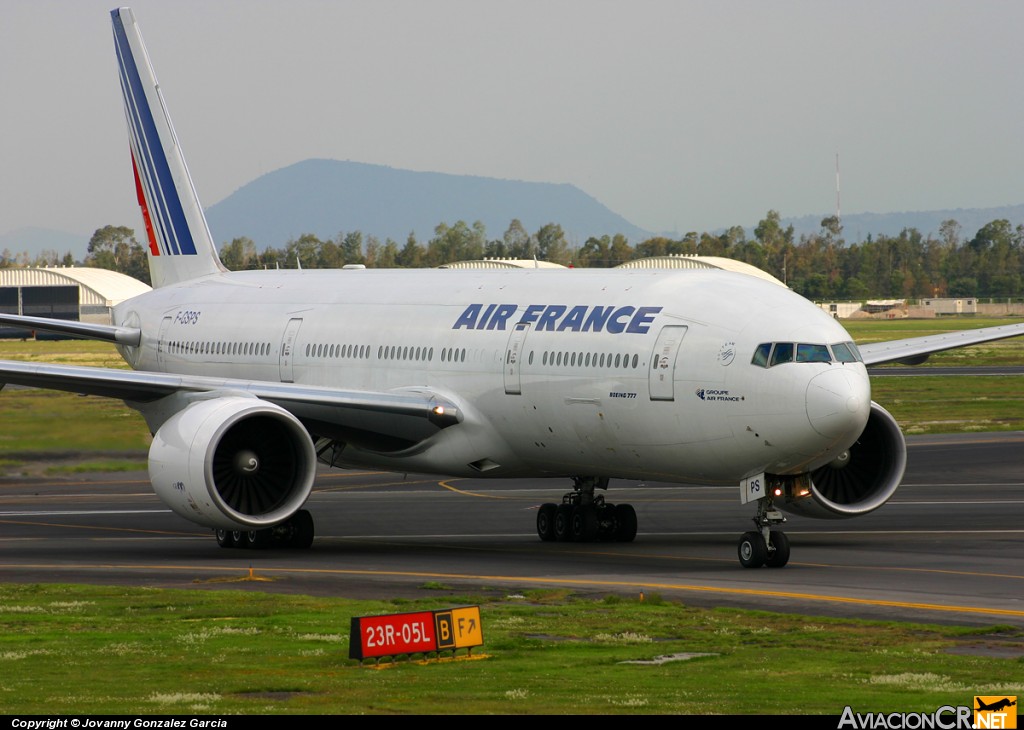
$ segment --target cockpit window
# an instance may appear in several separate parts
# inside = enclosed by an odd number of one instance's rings
[[[793,358],[793,343],[776,343],[772,353],[770,362],[772,367],[782,363],[792,362]]]
[[[836,360],[841,363],[854,362],[859,362],[863,360],[860,354],[853,342],[832,344],[831,348]]]
[[[772,345],[771,343],[761,343],[756,349],[751,362],[754,365],[762,367],[768,367],[768,360]]]
[[[799,343],[797,347],[796,362],[831,362],[832,358],[827,346],[823,344],[809,344]]]
[[[767,368],[782,364],[794,362],[800,363],[863,362],[862,357],[853,342],[838,343],[830,345],[820,344],[783,342],[785,343],[762,343],[757,346],[751,360],[752,365]]]

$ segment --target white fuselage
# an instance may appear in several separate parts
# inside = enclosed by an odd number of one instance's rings
[[[334,270],[238,272],[160,288],[116,307],[115,323],[143,327],[141,347],[122,350],[135,369],[374,391],[420,388],[444,395],[461,408],[464,421],[401,453],[358,446],[344,450],[344,464],[461,475],[584,475],[730,483],[760,472],[799,473],[829,462],[853,443],[865,426],[871,395],[866,370],[860,362],[794,362],[767,368],[750,363],[758,344],[773,342],[832,344],[852,339],[838,323],[805,299],[780,286],[741,274],[717,271],[611,270],[533,270]]]

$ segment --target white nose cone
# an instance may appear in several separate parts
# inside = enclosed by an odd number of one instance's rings
[[[806,392],[806,412],[811,425],[816,432],[829,439],[854,438],[858,437],[866,425],[870,409],[870,388],[866,375],[851,368],[833,367],[811,379]]]

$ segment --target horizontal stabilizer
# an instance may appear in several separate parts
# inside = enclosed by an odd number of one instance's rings
[[[6,325],[36,331],[41,331],[73,337],[105,341],[117,344],[138,347],[141,341],[141,330],[137,328],[114,326],[86,323],[77,321],[15,315],[0,314],[0,325]]]

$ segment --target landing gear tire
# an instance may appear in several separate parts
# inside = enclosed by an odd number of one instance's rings
[[[259,530],[250,530],[245,533],[245,540],[248,547],[254,549],[265,549],[271,545],[273,538],[273,531],[270,529],[261,529]]]
[[[597,539],[599,531],[599,525],[597,511],[593,506],[587,506],[579,505],[573,508],[571,516],[571,531],[573,540],[579,542],[591,542]]]
[[[537,516],[537,532],[542,541],[554,541],[556,538],[555,526],[556,514],[558,507],[555,503],[545,503],[539,508]]]
[[[572,529],[571,527],[573,506],[566,504],[560,504],[556,508],[554,523],[554,533],[556,541],[565,542],[572,540]]]
[[[289,546],[296,549],[309,549],[312,545],[315,532],[313,518],[308,510],[303,509],[296,512],[289,522],[292,532]]]
[[[773,550],[769,550],[765,562],[765,566],[775,568],[784,567],[788,562],[790,555],[790,546],[788,538],[784,532],[780,531],[771,531],[769,539]]]
[[[746,568],[758,568],[764,565],[768,556],[768,551],[763,538],[760,532],[750,531],[743,534],[738,545],[738,555],[741,565]]]
[[[237,546],[234,539],[234,532],[225,529],[217,528],[215,531],[215,535],[217,543],[221,548],[233,548]]]
[[[598,534],[596,540],[604,542],[615,541],[618,524],[617,515],[617,509],[615,505],[607,504],[602,504],[597,511],[598,523]]]
[[[620,504],[615,507],[616,513],[616,523],[615,540],[619,542],[632,542],[636,537],[638,526],[637,516],[635,510],[631,504]]]

